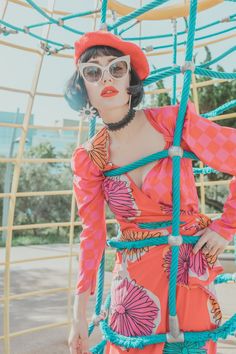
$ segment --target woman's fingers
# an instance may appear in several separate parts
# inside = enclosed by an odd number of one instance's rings
[[[193,253],[195,254],[204,246],[207,241],[207,235],[203,235],[203,237],[202,235],[196,244],[193,249]]]

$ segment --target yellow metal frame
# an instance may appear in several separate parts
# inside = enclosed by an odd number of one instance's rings
[[[154,9],[147,12],[142,15],[137,17],[137,21],[149,20],[150,21],[156,20],[160,20],[175,19],[181,17],[187,17],[189,14],[190,0],[183,2],[180,4],[162,7],[158,7],[158,9]],[[108,7],[109,9],[117,12],[120,16],[125,16],[133,12],[137,9],[121,3],[115,0],[108,0]],[[198,5],[198,12],[204,11],[221,3],[225,0],[199,0]]]

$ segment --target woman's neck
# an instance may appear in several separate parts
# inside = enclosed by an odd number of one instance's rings
[[[137,133],[142,127],[144,123],[143,115],[141,110],[135,112],[135,116],[134,117],[127,125],[120,129],[116,131],[110,131],[108,128],[109,134],[112,140],[118,142],[116,143],[121,143],[128,142],[130,138],[132,135],[136,135]],[[101,112],[102,111],[99,112],[100,116],[105,124],[108,123],[114,123],[119,121],[122,120],[129,110],[128,106],[122,109],[120,107],[117,109],[113,109],[111,114],[111,111]]]

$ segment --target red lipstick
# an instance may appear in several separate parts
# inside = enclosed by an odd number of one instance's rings
[[[116,95],[120,92],[118,90],[111,86],[106,86],[108,87],[105,87],[102,91],[100,95],[103,97],[111,97]]]

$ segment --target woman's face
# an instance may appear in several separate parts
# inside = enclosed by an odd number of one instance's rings
[[[127,93],[127,89],[130,85],[130,76],[129,71],[123,78],[116,79],[110,74],[108,70],[105,70],[99,82],[93,83],[89,82],[85,80],[84,81],[90,103],[94,107],[99,111],[104,111],[112,109],[121,107],[128,104],[129,98],[129,94]],[[111,61],[117,58],[116,56],[100,56],[95,58],[91,58],[87,63],[94,63],[98,64],[103,67],[107,66]]]

